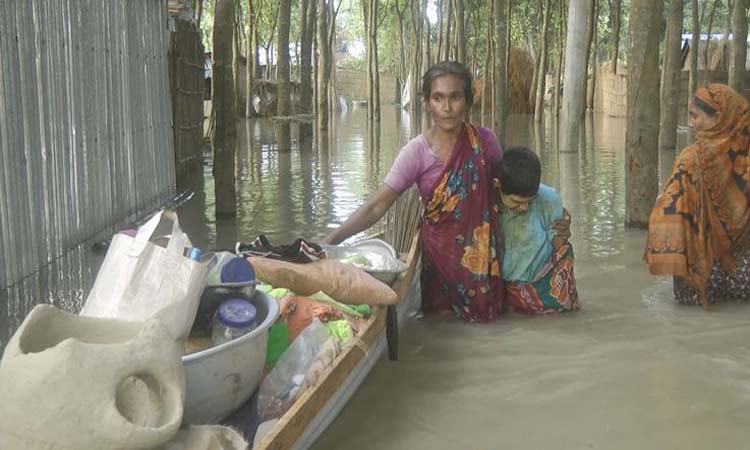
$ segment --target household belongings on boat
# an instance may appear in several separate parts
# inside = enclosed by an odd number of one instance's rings
[[[306,263],[292,263],[284,261],[279,257],[283,252],[287,258],[298,260],[299,247],[315,245],[298,240],[288,247],[294,250],[266,252],[265,257],[253,256],[248,257],[260,282],[256,289],[278,299],[280,310],[279,320],[270,329],[267,356],[268,374],[261,383],[257,397],[228,420],[234,424],[240,422],[246,438],[252,438],[257,444],[267,432],[273,431],[275,422],[311,387],[315,386],[334,364],[338,355],[348,346],[364,344],[356,337],[367,325],[374,308],[396,302],[395,294],[389,286],[366,274],[351,263],[365,264],[370,270],[393,270],[398,276],[406,266],[395,257],[395,251],[386,244],[370,252],[347,247],[326,247],[327,258],[321,259],[308,258]],[[240,243],[237,248],[250,255],[259,253]],[[237,419],[248,407],[255,410],[245,415],[250,419]],[[254,426],[248,426],[247,420],[255,421]],[[265,249],[273,247],[265,240]],[[333,256],[345,262],[329,258]],[[364,355],[370,351],[363,348]]]
[[[235,248],[237,254],[241,254],[245,256],[259,256],[291,262],[298,263],[306,263],[315,261],[326,258],[326,253],[320,245],[305,240],[301,238],[296,239],[292,244],[284,245],[272,245],[267,236],[260,234],[251,244],[246,244],[238,242]]]
[[[418,282],[420,246],[419,234],[411,229],[408,251],[404,254],[407,268],[391,286],[399,295],[399,304],[386,307],[373,306],[369,317],[357,331],[357,335],[344,345],[332,365],[314,385],[302,392],[284,414],[279,418],[266,421],[258,426],[258,412],[253,403],[248,403],[254,408],[243,407],[224,422],[241,430],[247,439],[253,439],[253,448],[259,450],[284,449],[302,450],[310,447],[325,429],[329,426],[361,384],[384,350],[388,347],[389,357],[393,358],[393,352],[398,321],[391,318],[405,319],[411,308],[417,306],[420,295]],[[394,258],[397,253],[391,249]],[[257,289],[266,289],[263,285]]]
[[[15,380],[0,384],[1,404],[31,404],[34,421],[20,413],[0,419],[1,423],[32,425],[0,427],[0,442],[4,433],[14,433],[12,439],[25,439],[28,430],[45,450],[132,449],[200,450],[183,444],[207,445],[206,450],[234,450],[232,442],[239,442],[229,429],[191,427],[176,434],[179,425],[217,423],[244,404],[249,405],[267,422],[265,429],[273,432],[272,424],[306,389],[317,384],[345,347],[364,344],[356,338],[361,329],[370,330],[371,306],[341,302],[327,293],[333,293],[350,303],[393,304],[396,296],[389,287],[355,268],[333,260],[311,262],[306,272],[295,264],[261,258],[244,259],[237,256],[196,252],[178,226],[176,217],[161,212],[132,235],[120,233],[114,238],[92,293],[86,303],[87,314],[66,319],[63,312],[41,314],[49,320],[40,321],[31,313],[26,321],[45,324],[36,328],[39,336],[29,333],[30,327],[22,327],[0,363],[0,380]],[[211,342],[197,352],[182,356],[182,368],[175,369],[169,355],[155,353],[169,351],[179,357],[183,349],[178,340],[189,333],[183,328],[189,314],[192,331],[211,329],[211,323],[220,322],[222,326],[236,326],[218,318],[222,304],[241,299],[253,307],[256,319],[230,340]],[[44,389],[16,389],[16,384],[31,379],[42,385],[53,371],[60,381],[50,384],[58,401],[41,400]],[[256,285],[254,259],[265,272],[278,276],[276,285]],[[173,220],[172,233],[164,238],[153,238],[162,215]],[[268,374],[261,402],[247,402],[259,384],[265,367]],[[47,434],[39,433],[34,424],[46,424],[54,410],[59,426],[46,427]],[[267,263],[292,264],[293,276],[285,278],[278,266],[268,267]],[[116,301],[105,298],[105,280],[110,280]],[[111,399],[102,399],[102,386],[110,386]],[[176,318],[166,312],[179,310],[180,301],[187,304]],[[143,293],[152,288],[150,306],[145,303]],[[75,370],[54,370],[74,363],[80,358]],[[171,372],[152,364],[153,360],[172,367]],[[162,380],[159,375],[165,371],[174,375],[172,380]],[[252,310],[243,304],[244,318],[247,323]],[[121,267],[123,280],[116,279],[112,273]],[[66,411],[65,420],[59,421],[60,411]],[[105,435],[99,437],[90,429],[94,428]],[[71,420],[80,426],[64,426]],[[33,448],[33,443],[18,448]],[[124,432],[117,435],[119,424]]]
[[[196,318],[186,346],[188,353],[183,359],[187,371],[188,391],[185,421],[189,423],[212,423],[220,421],[246,404],[261,379],[263,368],[271,374],[280,358],[286,358],[297,371],[290,375],[300,379],[314,380],[332,363],[338,351],[344,346],[354,342],[354,338],[370,316],[371,310],[368,305],[348,305],[328,295],[325,291],[343,293],[343,298],[353,298],[352,289],[380,292],[383,298],[394,295],[390,288],[356,268],[333,261],[319,260],[307,264],[289,263],[271,258],[283,253],[296,259],[292,251],[266,252],[266,257],[239,258],[227,252],[217,252],[208,263],[210,268]],[[248,338],[242,337],[222,342],[216,340],[217,328],[226,329],[226,323],[220,318],[222,304],[235,304],[238,299],[246,301],[256,308],[258,328],[265,328],[259,336],[253,330]],[[311,348],[327,348],[328,358],[319,358],[309,367],[287,350],[316,318],[322,323],[331,339],[330,343]],[[267,277],[263,280],[256,265],[248,261],[254,261],[262,268],[266,268],[266,263],[288,265],[278,272],[288,270],[295,274],[310,272],[315,279],[307,285],[314,292],[297,295],[298,286]],[[332,279],[321,276],[317,265],[326,262],[343,266],[343,271]],[[306,389],[306,385],[297,387],[290,398],[290,392],[283,393],[286,407]],[[274,305],[263,307],[267,293],[273,299]],[[278,321],[275,313],[267,313],[275,306],[278,310]],[[302,241],[298,241],[290,247],[301,248]],[[342,285],[339,290],[331,289],[337,282]],[[260,323],[267,324],[271,318],[271,327],[265,327]],[[274,281],[275,285],[261,282],[267,280]],[[249,321],[253,313],[245,311]],[[303,244],[314,249],[316,244]]]
[[[140,227],[134,237],[124,233],[117,233],[113,238],[91,291],[80,314],[88,316],[140,321],[156,316],[169,330],[175,339],[184,340],[187,336],[195,318],[201,292],[205,283],[207,267],[194,259],[183,255],[187,252],[195,256],[189,237],[180,229],[177,214],[173,211],[161,210]],[[151,241],[163,218],[172,222],[171,233],[165,240],[165,245],[161,246]]]
[[[253,267],[245,258],[239,257],[229,252],[216,252],[208,261],[209,268],[204,288],[201,295],[197,312],[186,347],[186,353],[192,353],[236,339],[254,329],[262,320],[255,305],[252,300],[257,282]]]
[[[278,301],[264,293],[256,290],[256,282],[253,268],[247,260],[229,253],[219,252],[209,262],[210,269],[192,330],[186,345],[186,355],[182,358],[186,370],[187,392],[184,422],[195,424],[217,423],[247,402],[257,387],[266,363],[270,327],[277,321],[279,313]],[[251,316],[254,311],[254,324]],[[222,311],[223,307],[231,311]]]
[[[322,246],[326,253],[328,258],[356,266],[389,286],[393,286],[401,274],[406,271],[406,265],[399,259],[396,251],[391,245],[384,241],[379,239],[368,239],[350,245],[328,246]]]
[[[180,359],[182,349],[169,330],[156,318],[140,322],[75,315],[48,305],[39,305],[32,310],[8,343],[0,361],[0,421],[0,441],[4,449],[51,450],[245,450],[248,444],[236,431],[223,427],[192,427],[181,430],[185,392],[185,375]]]

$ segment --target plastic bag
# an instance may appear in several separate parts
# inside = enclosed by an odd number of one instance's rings
[[[305,381],[307,373],[320,354],[327,341],[331,340],[327,331],[320,321],[316,318],[298,336],[278,361],[261,385],[258,396],[258,414],[261,420],[264,421],[280,417],[288,410],[307,385]]]
[[[156,316],[169,330],[176,339],[186,339],[195,319],[200,298],[205,282],[207,269],[205,265],[183,256],[184,249],[191,246],[189,239],[180,229],[176,213],[162,210],[140,227],[134,238],[120,232],[114,236],[91,291],[80,315],[136,321],[143,321]],[[163,216],[173,221],[172,230],[165,249],[150,241]]]

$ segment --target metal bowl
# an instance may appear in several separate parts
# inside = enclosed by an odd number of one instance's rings
[[[384,259],[387,263],[387,268],[371,268],[361,267],[361,269],[387,285],[393,286],[400,276],[407,268],[405,264],[397,258],[397,253],[394,248],[382,240],[376,239],[371,239],[350,245],[334,246],[322,246],[330,259],[339,260],[358,255],[376,254]]]
[[[278,319],[279,311],[277,300],[257,290],[250,299],[258,312],[259,324],[253,331],[234,340],[198,352],[183,356],[182,361],[185,368],[186,384],[186,396],[183,423],[190,424],[217,423],[246,403],[259,383],[265,363],[269,327]]]

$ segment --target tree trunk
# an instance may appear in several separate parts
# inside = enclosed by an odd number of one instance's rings
[[[270,51],[271,44],[273,40],[276,33],[278,21],[280,4],[277,3],[277,6],[274,10],[274,14],[272,22],[271,30],[265,48],[266,59],[265,76],[266,79],[270,79],[272,72],[271,72],[273,61],[272,55]]]
[[[696,91],[698,80],[698,58],[700,39],[700,24],[698,6],[698,0],[692,0],[692,37],[690,47],[690,63],[689,84],[690,88],[689,95],[691,95]]]
[[[316,119],[314,122],[315,124],[315,128],[317,128],[318,107],[318,100],[319,96],[318,92],[321,67],[320,62],[320,57],[318,47],[318,14],[319,12],[317,7],[318,3],[318,0],[311,0],[315,5],[313,11],[315,12],[314,16],[311,20],[313,27],[312,35],[313,35],[312,61],[313,69],[312,83],[313,93],[313,100],[312,104],[313,108],[313,113]],[[316,143],[320,143],[319,139]]]
[[[419,81],[421,73],[421,59],[422,53],[421,49],[422,37],[422,24],[423,26],[421,1],[415,0],[410,3],[412,3],[412,34],[414,41],[411,46],[411,63],[409,79],[410,85],[410,94],[409,109],[410,113],[418,116],[420,111],[420,85]],[[417,124],[411,124],[412,128]]]
[[[485,49],[485,58],[482,73],[482,88],[481,111],[481,123],[486,126],[490,121],[488,118],[489,107],[492,103],[491,97],[492,93],[491,88],[492,82],[491,78],[492,72],[492,47],[493,43],[492,38],[492,32],[491,27],[487,27]]]
[[[451,39],[451,35],[453,28],[453,0],[446,0],[448,10],[446,15],[447,19],[446,31],[445,36],[445,54],[442,60],[449,60],[451,55],[451,47],[452,43]]]
[[[201,19],[202,19],[203,4],[203,0],[196,0],[195,3],[195,18],[199,28],[200,28]]]
[[[237,46],[239,50],[238,55],[243,55],[243,42],[244,34],[242,28],[243,13],[242,4],[241,0],[236,0],[235,11],[235,31],[237,34]]]
[[[583,94],[583,105],[581,113],[581,118],[584,119],[588,103],[588,76],[591,57],[591,48],[597,28],[597,0],[589,0],[589,13],[586,24],[587,30],[585,44],[585,51],[584,74],[582,96]]]
[[[213,143],[213,174],[215,181],[216,216],[232,216],[236,214],[235,159],[236,140],[237,136],[234,82],[232,68],[234,18],[234,0],[217,0],[215,5],[212,44],[213,48],[212,91],[212,107],[215,112],[216,122]]]
[[[710,70],[710,64],[709,57],[711,37],[713,22],[715,15],[717,3],[721,0],[714,0],[709,14],[707,30],[707,40],[706,47],[704,51],[704,70],[706,74],[706,79],[708,79],[708,74]]]
[[[538,83],[539,71],[539,64],[541,57],[540,53],[541,49],[541,42],[534,50],[533,57],[533,65],[534,63],[532,79],[527,100],[527,104],[533,107],[535,104],[536,87]],[[531,41],[529,45],[531,48]]]
[[[276,77],[278,81],[277,94],[277,116],[289,117],[291,113],[290,59],[289,48],[289,40],[291,24],[291,0],[280,0],[279,7],[279,17],[277,39],[277,72]],[[290,120],[283,120],[276,123],[276,137],[278,150],[281,152],[291,152]]]
[[[466,24],[465,17],[465,9],[464,0],[455,0],[456,29],[457,45],[458,51],[456,59],[463,64],[467,64],[467,58],[465,24]]]
[[[256,20],[256,24],[254,32],[253,40],[254,54],[253,67],[254,78],[262,78],[262,74],[260,60],[260,37],[259,26],[257,26],[260,22]]]
[[[721,59],[722,63],[720,66],[724,78],[728,80],[729,62],[729,38],[732,28],[732,13],[733,5],[732,0],[727,0],[727,10],[726,21],[725,21],[721,47],[722,54]]]
[[[506,18],[507,20],[506,0],[494,0],[494,36],[495,42],[494,65],[495,81],[493,86],[494,92],[494,130],[501,144],[507,142],[507,125],[508,107],[507,84],[507,27]]]
[[[531,87],[529,91],[528,101],[528,105],[535,107],[536,103],[536,88],[538,81],[540,67],[541,51],[545,37],[540,29],[539,38],[536,47],[534,49],[532,38],[530,33],[527,34],[528,43],[531,50],[531,54],[534,55],[534,67]],[[543,20],[543,0],[537,0],[537,5],[536,9],[537,15],[535,22]]]
[[[407,79],[406,60],[406,52],[405,54],[406,45],[404,29],[404,15],[409,1],[405,0],[404,10],[401,9],[398,0],[396,0],[395,6],[398,24],[399,42],[399,55],[397,79],[397,88],[398,90],[397,95],[400,105],[403,105],[402,92],[403,94],[403,86]]]
[[[611,52],[610,65],[613,73],[617,74],[617,66],[619,55],[620,32],[621,28],[621,0],[613,0],[611,4],[610,16],[611,20],[612,46]]]
[[[680,98],[681,84],[681,39],[683,27],[683,11],[684,5],[683,0],[670,0],[667,21],[667,33],[664,56],[664,74],[661,95],[662,102],[661,107],[659,133],[659,149],[675,149],[677,140],[678,111]]]
[[[546,78],[548,62],[548,38],[547,40],[551,10],[551,0],[545,0],[543,19],[543,23],[541,35],[541,47],[537,83],[535,87],[536,91],[534,114],[534,119],[536,123],[541,123],[543,119],[544,109],[544,101],[546,82]]]
[[[249,0],[247,38],[246,67],[246,83],[245,113],[245,117],[250,119],[254,114],[254,110],[252,102],[254,90],[255,64],[255,54],[256,48],[255,31],[256,19],[253,1]]]
[[[597,78],[598,64],[598,51],[599,43],[598,22],[597,25],[597,30],[594,34],[593,48],[592,65],[591,88],[587,90],[590,94],[587,99],[587,105],[589,110],[594,111],[595,107],[596,89]],[[597,9],[597,20],[598,18],[598,7]]]
[[[512,17],[512,1],[505,0],[506,6],[505,17],[506,15],[506,55],[506,81],[508,76],[507,74],[510,61],[510,56],[512,45],[511,33]],[[509,97],[507,101],[510,101]]]
[[[632,0],[628,32],[629,36],[628,79],[626,137],[626,212],[625,223],[627,227],[647,228],[650,211],[658,191],[658,150],[657,146],[659,130],[659,39],[661,19],[662,0]]]
[[[569,5],[568,26],[566,45],[564,77],[565,85],[563,92],[561,120],[560,152],[577,152],[579,143],[580,120],[583,115],[584,93],[584,71],[586,56],[586,33],[581,33],[580,30],[586,30],[589,5],[592,0],[571,0]]]
[[[302,15],[300,23],[300,90],[300,109],[302,113],[310,113],[312,110],[312,40],[313,36],[312,31],[312,21],[314,17],[314,10],[315,0],[301,0],[300,11]]]
[[[564,2],[558,2],[559,9],[559,13],[558,17],[559,25],[557,29],[557,36],[558,46],[557,44],[556,79],[553,102],[554,108],[553,117],[557,118],[559,117],[562,88],[562,77],[564,58],[565,40],[566,18],[564,7]],[[559,135],[558,138],[558,143],[557,147],[559,148]]]
[[[380,95],[379,72],[379,62],[377,38],[379,10],[378,6],[379,0],[370,0],[371,4],[371,19],[370,36],[372,56],[371,61],[372,66],[371,70],[373,82],[373,119],[378,122],[380,121]]]
[[[730,63],[729,76],[729,80],[728,84],[739,93],[743,93],[744,85],[743,79],[746,65],[747,41],[748,28],[746,15],[747,9],[747,0],[735,0],[733,11],[733,36],[732,55]]]
[[[366,109],[366,115],[368,122],[372,120],[374,108],[373,107],[373,93],[374,81],[372,75],[372,53],[370,33],[370,29],[371,25],[370,20],[371,16],[372,0],[361,0],[362,11],[363,15],[364,35],[365,39],[366,75],[367,100]]]
[[[380,117],[379,86],[379,74],[377,46],[377,38],[378,0],[367,0],[365,15],[366,46],[367,58],[367,82],[368,94],[367,117],[370,121],[374,120],[379,121]]]
[[[235,99],[235,110],[239,117],[240,115],[239,106],[243,104],[241,95],[240,86],[241,75],[240,72],[240,61],[241,51],[239,47],[239,37],[238,28],[235,21],[233,26],[232,41],[233,39],[232,56],[232,64]],[[244,109],[240,112],[244,113]]]
[[[328,89],[330,78],[330,48],[328,44],[328,13],[329,7],[328,0],[318,0],[318,23],[317,27],[318,37],[317,43],[319,56],[318,69],[317,89],[316,93],[317,97],[317,108],[316,117],[317,129],[320,140],[324,140],[327,134],[329,125],[329,103],[328,105],[329,93]]]
[[[444,17],[443,12],[444,0],[438,0],[437,6],[438,22],[438,46],[436,52],[435,51],[436,59],[435,57],[436,62],[440,62],[443,54],[444,36],[444,25],[443,21]],[[446,0],[449,2],[451,0]]]
[[[426,13],[423,16],[425,24],[425,36],[424,55],[423,59],[425,67],[431,67],[432,63],[432,43],[431,45],[432,37],[431,23]]]
[[[338,112],[340,109],[337,94],[335,87],[336,71],[334,62],[335,54],[336,20],[338,9],[335,5],[334,1],[329,1],[328,18],[328,52],[329,56],[328,63],[329,82],[328,86],[329,98],[329,110],[333,112]],[[343,0],[339,0],[339,8]]]
[[[470,59],[471,63],[470,72],[475,77],[478,72],[480,64],[479,57],[479,46],[480,48],[479,42],[481,34],[478,14],[472,14],[469,18],[473,18],[472,25],[473,30],[471,35],[473,38],[473,44],[468,46],[471,50],[471,55]]]

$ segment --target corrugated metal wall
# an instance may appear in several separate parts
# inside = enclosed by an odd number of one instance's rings
[[[158,0],[4,0],[0,2],[0,287],[14,284],[49,261],[123,219],[155,206],[173,195],[175,183],[172,123],[167,59],[169,36],[166,3]]]

